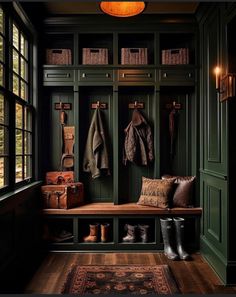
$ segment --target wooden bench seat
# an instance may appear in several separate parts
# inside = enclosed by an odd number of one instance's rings
[[[112,203],[103,202],[105,203],[92,203],[84,205],[79,207],[66,210],[64,209],[44,209],[42,213],[49,215],[156,215],[196,215],[200,216],[202,212],[202,208],[198,207],[190,208],[174,208],[164,209],[153,207],[138,205],[135,203],[127,203],[119,205],[115,205]]]

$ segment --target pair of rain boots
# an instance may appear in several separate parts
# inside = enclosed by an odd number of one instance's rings
[[[183,246],[184,244],[184,223],[185,219],[183,218],[178,217],[174,218],[164,218],[160,219],[161,225],[161,229],[163,238],[164,248],[164,253],[167,257],[168,259],[175,260],[181,259],[182,260],[189,260],[190,258],[189,254],[186,252]]]
[[[100,239],[103,244],[109,240],[109,232],[110,224],[108,223],[101,224],[97,223],[94,224],[91,224],[89,225],[90,229],[90,233],[89,235],[84,237],[83,240],[84,242],[89,243],[95,243],[99,241]]]

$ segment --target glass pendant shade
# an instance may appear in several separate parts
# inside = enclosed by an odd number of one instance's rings
[[[126,1],[116,2],[102,1],[100,4],[100,8],[103,12],[112,16],[119,17],[129,17],[137,15],[143,12],[145,8],[145,3],[143,2],[130,2]]]

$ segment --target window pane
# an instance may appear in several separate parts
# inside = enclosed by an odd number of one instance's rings
[[[18,75],[19,73],[19,55],[14,49],[13,51],[13,67],[14,73],[15,71]]]
[[[6,185],[7,184],[6,181],[7,177],[6,174],[6,170],[8,163],[7,165],[7,160],[9,160],[5,157],[6,158],[2,157],[0,159],[0,187],[2,187]]]
[[[0,126],[0,155],[3,155],[8,153],[7,146],[8,139],[8,135],[7,131],[8,132],[7,128],[6,128],[2,126]]]
[[[23,110],[22,105],[18,104],[16,104],[16,127],[19,128],[23,128]]]
[[[24,124],[25,130],[32,131],[32,120],[31,113],[29,108],[25,107],[25,122]]]
[[[25,140],[24,147],[24,153],[27,154],[31,154],[32,152],[32,138],[31,133],[29,133],[25,132],[25,137],[24,142]]]
[[[16,159],[16,171],[15,169],[16,176],[15,181],[18,182],[23,180],[23,157],[21,156],[17,156]]]
[[[2,36],[0,36],[0,61],[2,61],[3,63],[4,59],[4,53],[3,55],[4,47],[4,40]]]
[[[3,11],[0,7],[0,32],[3,33],[4,33],[4,18]]]
[[[2,64],[0,64],[0,85],[3,86],[4,86],[4,68]]]
[[[19,49],[19,31],[15,25],[14,23],[13,25],[13,44],[15,47],[15,48]]]
[[[4,107],[5,103],[4,97],[0,92],[0,123],[5,123],[5,105]]]
[[[15,75],[13,73],[13,93],[19,96],[19,78]]]
[[[25,162],[24,164],[24,168],[25,178],[29,178],[32,177],[32,169],[31,171],[32,165],[32,157],[30,156],[25,156],[24,159],[25,157],[24,162]]]
[[[27,49],[28,45],[27,46],[27,41],[21,33],[21,53],[27,60],[28,56],[27,51],[28,53]]]
[[[22,57],[21,59],[21,71],[20,75],[24,80],[28,81],[28,70],[27,72],[28,68],[28,64]]]
[[[21,98],[26,100],[28,96],[27,97],[27,92],[28,88],[27,84],[21,80],[21,92],[20,96]]]
[[[16,154],[18,155],[23,154],[23,148],[22,144],[23,146],[22,140],[23,142],[23,132],[20,130],[16,129]]]

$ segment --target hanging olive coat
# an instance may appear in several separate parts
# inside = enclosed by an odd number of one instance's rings
[[[104,124],[102,120],[101,113],[100,109],[96,109],[92,118],[88,134],[85,150],[83,164],[83,170],[86,172],[91,172],[93,179],[100,177],[102,175],[110,175],[109,165],[109,161],[107,147],[106,139],[104,131]]]

